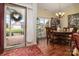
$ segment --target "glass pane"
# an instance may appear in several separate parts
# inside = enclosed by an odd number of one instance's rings
[[[25,15],[24,11],[26,10],[24,9],[21,10],[22,9],[12,7],[11,8],[10,6],[6,8],[6,22],[5,20],[6,24],[6,42],[7,44],[5,45],[9,46],[13,46],[21,44],[23,44],[23,47],[25,45],[25,41],[24,34],[25,36],[24,32],[25,26],[25,21],[24,23],[25,19],[25,18],[24,14]],[[12,18],[11,15],[12,12],[15,12],[16,9],[16,13],[17,12],[20,13],[22,15],[22,19],[17,21]],[[18,17],[18,15],[16,14],[13,16]],[[18,9],[19,9],[19,11],[17,11]],[[22,11],[24,12],[19,12]]]
[[[6,15],[6,37],[10,36],[10,16],[8,15]]]

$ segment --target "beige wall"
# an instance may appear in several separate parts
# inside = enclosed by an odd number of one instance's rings
[[[65,11],[65,15],[61,21],[63,23],[61,25],[64,27],[68,26],[68,15],[75,14],[75,13],[79,13],[79,6],[77,5],[74,6],[69,8]]]
[[[68,15],[75,14],[75,13],[79,13],[79,5],[75,5],[73,6],[69,8],[68,8],[64,11],[65,13],[64,17],[60,20],[61,24],[61,27],[67,27],[68,25]],[[54,15],[55,17],[55,14]]]
[[[37,10],[37,16],[40,17],[49,18],[49,19],[54,15],[52,13],[45,9],[38,7]]]

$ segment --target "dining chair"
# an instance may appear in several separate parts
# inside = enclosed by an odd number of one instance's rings
[[[79,51],[78,53],[79,49],[79,34],[77,32],[78,28],[75,27],[73,30],[73,40],[71,44],[71,50],[72,48],[71,55],[75,56],[79,55]]]
[[[57,29],[56,28],[50,27],[46,27],[46,32],[47,44],[51,41],[53,42],[54,37],[53,36],[53,31]]]
[[[79,55],[79,34],[77,33],[73,34],[74,36],[74,46],[73,44],[72,48],[73,46],[72,55],[78,56],[76,55]]]
[[[73,27],[72,34],[70,34],[68,40],[69,38],[70,51],[71,49],[70,53],[71,51],[71,55],[73,55],[73,51],[75,46],[77,46],[76,39],[75,40],[75,35],[73,34],[77,33],[78,28],[77,27]]]
[[[47,43],[47,45],[50,40],[51,38],[51,31],[50,33],[51,28],[50,27],[46,27],[46,33]]]

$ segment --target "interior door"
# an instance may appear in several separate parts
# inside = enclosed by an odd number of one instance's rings
[[[25,45],[25,40],[26,42],[25,37],[25,9],[17,5],[13,4],[6,4],[5,9],[5,48],[17,47],[15,48],[20,47],[26,46]]]
[[[4,3],[0,3],[0,54],[3,53],[4,49]]]

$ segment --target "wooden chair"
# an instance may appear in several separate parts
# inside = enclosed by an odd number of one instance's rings
[[[46,27],[46,33],[47,43],[48,45],[48,43],[51,38],[51,28],[50,27]]]
[[[75,49],[75,54],[73,54],[75,48],[77,48],[79,50],[79,34],[77,33],[77,29],[79,28],[74,27],[73,32],[73,36],[71,44],[71,55],[79,55],[79,52],[78,53]]]
[[[46,33],[47,43],[47,45],[49,41],[53,41],[54,37],[53,35],[53,31],[55,31],[57,29],[53,27],[46,27]]]
[[[71,55],[73,55],[73,51],[75,44],[77,46],[76,40],[74,34],[75,33],[77,33],[77,29],[79,28],[75,27],[74,27],[72,31],[72,33],[73,34],[69,35],[69,39],[72,39],[70,41],[70,45]]]
[[[74,35],[74,43],[72,47],[73,48],[72,52],[72,55],[79,55],[79,51],[78,53],[79,49],[79,34],[77,33],[72,34]],[[75,52],[74,49],[76,48],[78,51],[75,50]],[[73,54],[73,52],[74,52],[76,53]]]

